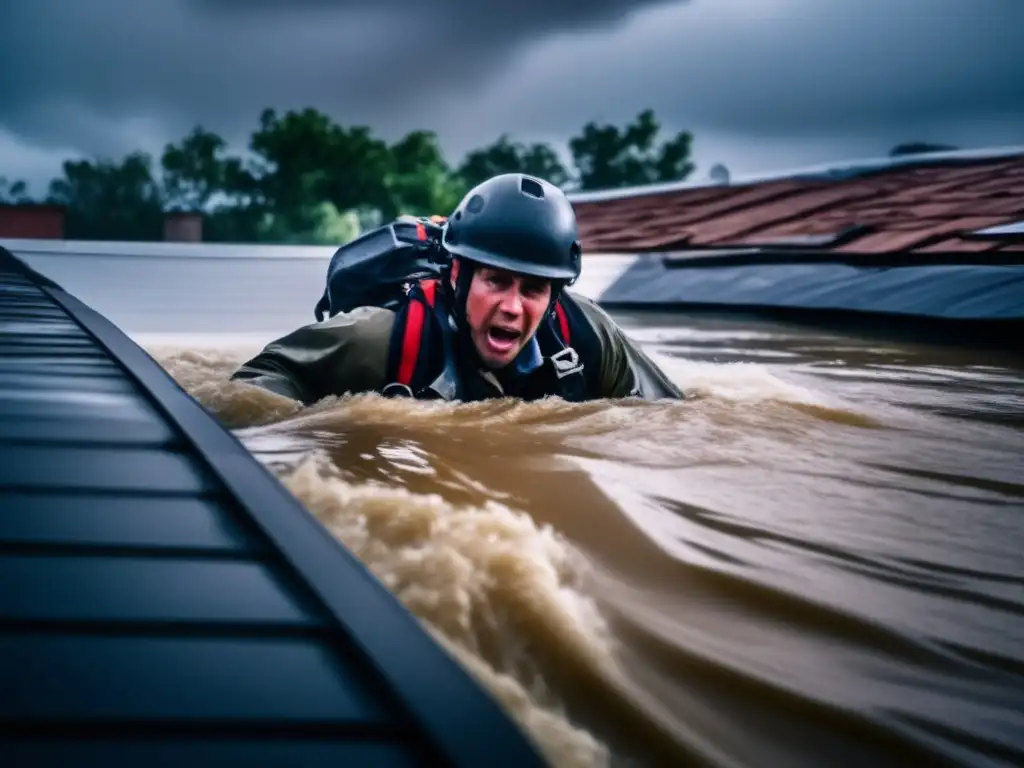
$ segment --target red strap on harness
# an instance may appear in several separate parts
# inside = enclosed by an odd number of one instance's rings
[[[397,376],[398,382],[410,386],[418,360],[426,312],[426,308],[423,302],[414,300],[410,302],[406,323],[403,336],[401,358]],[[437,280],[424,280],[419,284],[426,300],[426,304],[432,309],[435,303]]]
[[[556,312],[560,327],[563,342],[568,346],[570,343],[570,328],[568,318],[560,301],[557,301],[555,306]]]

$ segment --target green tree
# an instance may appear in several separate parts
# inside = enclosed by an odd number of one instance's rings
[[[434,133],[416,130],[390,146],[364,126],[344,128],[314,109],[277,115],[273,110],[264,110],[249,145],[255,159],[247,164],[232,158],[225,165],[224,186],[227,193],[249,212],[243,217],[237,214],[231,218],[235,229],[256,225],[258,240],[320,242],[348,229],[352,221],[390,220],[401,213],[425,214],[448,211],[454,206],[461,191],[438,146]]]
[[[307,239],[308,242],[319,244],[340,244],[348,242],[358,236],[361,230],[359,218],[355,211],[339,212],[331,202],[323,202],[316,210],[317,223]]]
[[[434,214],[447,215],[457,205],[465,190],[448,165],[438,144],[436,135],[428,131],[415,131],[408,134],[389,148],[389,169],[386,181],[388,200],[380,209],[381,218],[392,219],[401,214],[422,216]]]
[[[391,202],[386,182],[389,165],[389,151],[386,143],[372,136],[369,128],[362,126],[344,129],[316,110],[291,111],[280,117],[269,108],[261,114],[259,127],[252,135],[249,147],[255,156],[255,161],[247,165],[237,162],[230,165],[227,174],[227,190],[246,197],[249,204],[272,216],[273,222],[264,234],[272,239],[279,239],[285,231],[296,233],[310,232],[320,225],[318,212],[323,201],[329,202],[340,212],[363,206],[387,208]]]
[[[457,174],[467,189],[495,175],[503,173],[527,173],[544,179],[558,186],[565,186],[570,180],[570,174],[559,159],[554,149],[544,143],[536,143],[529,145],[512,141],[507,134],[503,134],[498,140],[489,146],[478,149],[469,153],[457,170]]]
[[[572,138],[569,145],[576,169],[578,187],[583,190],[603,189],[672,181],[682,181],[694,171],[695,167],[691,160],[692,133],[682,131],[672,138],[656,146],[660,128],[652,109],[641,111],[634,121],[623,130],[613,125],[600,125],[590,122],[584,126],[581,134]]]
[[[51,183],[49,201],[68,206],[67,230],[70,237],[125,239],[160,239],[163,214],[168,209],[202,210],[205,215],[204,238],[212,241],[336,243],[400,214],[448,214],[471,186],[495,174],[519,171],[537,175],[563,187],[607,188],[684,179],[695,169],[690,159],[692,137],[686,131],[658,144],[659,125],[649,109],[624,128],[590,122],[569,143],[574,167],[566,169],[553,148],[543,143],[524,144],[503,134],[493,144],[471,151],[454,170],[447,162],[432,131],[413,131],[389,146],[366,126],[343,127],[324,114],[312,108],[279,114],[271,108],[263,111],[248,144],[248,158],[230,155],[226,140],[198,124],[179,141],[165,146],[155,175],[151,157],[138,151],[118,162],[102,159],[65,162],[62,176]],[[0,200],[27,200],[25,184],[0,182]]]
[[[168,207],[193,211],[206,209],[216,194],[226,192],[226,176],[229,159],[225,157],[227,142],[220,136],[198,125],[177,144],[170,143],[165,146],[161,159],[164,202]]]
[[[74,239],[145,240],[160,239],[162,235],[163,201],[159,184],[153,176],[153,159],[144,152],[129,153],[120,163],[109,159],[68,161],[63,164],[63,175],[50,183],[48,202],[67,206],[65,227],[68,238]]]
[[[34,202],[28,193],[28,184],[23,180],[17,180],[11,183],[6,177],[0,176],[0,203],[9,204],[25,204]]]

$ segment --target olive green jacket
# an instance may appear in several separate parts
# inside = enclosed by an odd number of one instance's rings
[[[308,405],[330,395],[379,392],[388,384],[387,375],[389,345],[396,314],[388,309],[365,307],[302,327],[270,343],[256,356],[245,363],[232,375],[232,379],[250,383]],[[682,393],[596,303],[573,293],[574,299],[597,334],[601,348],[598,398],[641,397],[645,399],[682,398]],[[506,396],[497,378],[481,370],[473,381],[463,382],[467,399],[477,400]]]

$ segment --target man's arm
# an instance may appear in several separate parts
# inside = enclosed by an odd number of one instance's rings
[[[590,322],[598,337],[601,349],[601,360],[598,397],[611,398],[640,397],[647,400],[667,399],[684,399],[685,395],[658,366],[612,319],[605,310],[591,300],[574,293],[572,297]]]
[[[231,375],[233,380],[246,382],[309,405],[329,395],[378,391],[386,384],[389,339],[395,318],[394,312],[376,308],[362,308],[299,329],[270,343],[256,356],[242,365]]]

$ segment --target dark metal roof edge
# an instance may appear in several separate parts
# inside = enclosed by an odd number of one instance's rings
[[[793,322],[809,328],[843,330],[885,339],[903,338],[910,341],[937,344],[968,344],[972,347],[1020,355],[1019,337],[1024,330],[1024,320],[1017,318],[950,318],[846,308],[767,304],[683,301],[653,302],[626,300],[601,300],[600,305],[608,311],[696,314],[711,317],[729,317],[747,320],[762,319],[770,321]]]
[[[1,245],[0,246],[0,260],[8,261],[13,270],[32,282],[41,287],[56,289],[61,290],[60,286],[54,281],[48,277],[40,273]]]
[[[27,278],[35,282],[85,330],[133,378],[201,456],[328,610],[384,681],[447,764],[469,768],[483,765],[523,767],[547,765],[533,744],[490,695],[439,645],[413,614],[268,471],[158,364],[109,320],[0,246],[0,257],[10,258]],[[436,679],[439,668],[445,670],[443,680]]]

